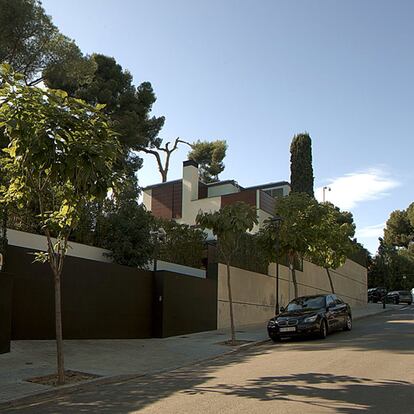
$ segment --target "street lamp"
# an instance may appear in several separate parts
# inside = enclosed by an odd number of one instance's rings
[[[324,186],[323,189],[323,202],[325,202],[325,191],[328,190],[326,191],[331,191],[331,188],[327,186]]]
[[[166,231],[161,227],[156,230],[151,230],[150,233],[151,237],[153,237],[154,241],[154,251],[153,268],[153,272],[157,271],[157,260],[159,243],[163,241],[165,241],[166,235]]]
[[[275,314],[279,314],[279,240],[280,226],[283,220],[283,218],[278,215],[276,215],[269,219],[270,223],[272,223],[275,230],[275,239],[276,261],[276,284],[275,291],[276,299],[275,310]]]

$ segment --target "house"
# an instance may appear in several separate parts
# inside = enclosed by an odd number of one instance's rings
[[[290,184],[285,181],[276,182],[244,188],[233,180],[228,180],[209,183],[202,182],[199,177],[198,164],[190,159],[183,162],[183,179],[176,180],[149,186],[143,189],[143,202],[147,209],[155,216],[174,220],[178,223],[192,225],[196,225],[196,217],[199,212],[214,212],[227,205],[238,201],[242,201],[256,208],[258,216],[259,223],[252,231],[257,231],[265,220],[274,213],[275,197],[288,195],[290,191]]]

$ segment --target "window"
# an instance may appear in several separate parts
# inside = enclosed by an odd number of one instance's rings
[[[281,197],[283,197],[283,188],[274,188],[272,189],[268,189],[264,190],[265,192],[274,198]]]
[[[328,295],[326,299],[326,305],[327,307],[335,303],[334,297],[332,295]]]

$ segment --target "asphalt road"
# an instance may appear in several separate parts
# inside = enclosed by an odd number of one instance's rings
[[[35,413],[149,413],[308,413],[387,413],[414,414],[414,306],[354,322],[354,331],[333,333],[325,340],[299,340],[258,346],[207,362],[167,373],[145,377],[118,384],[95,386],[70,395],[52,398],[29,406],[16,408],[4,412]]]

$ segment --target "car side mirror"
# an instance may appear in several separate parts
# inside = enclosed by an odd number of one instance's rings
[[[281,313],[285,311],[285,308],[284,307],[280,307],[280,311]]]

